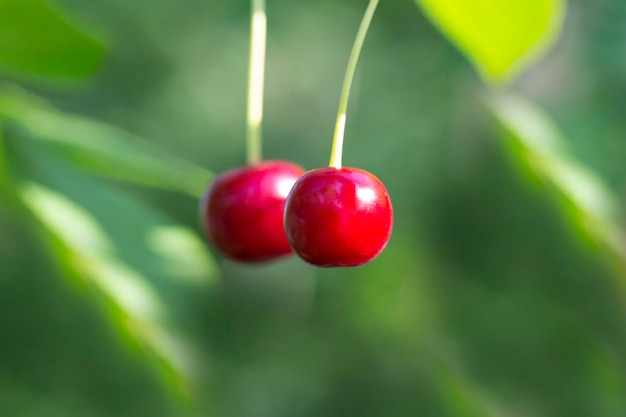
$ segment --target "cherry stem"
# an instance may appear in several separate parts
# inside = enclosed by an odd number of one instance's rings
[[[265,0],[251,0],[250,47],[248,82],[247,123],[247,160],[248,164],[254,164],[260,162],[262,158],[261,145],[261,129],[263,114],[263,93],[267,25],[265,7]]]
[[[379,0],[370,0],[360,25],[349,59],[347,68],[341,93],[334,135],[329,166],[338,169],[342,167],[342,154],[347,110],[350,92],[358,61],[363,44]]]

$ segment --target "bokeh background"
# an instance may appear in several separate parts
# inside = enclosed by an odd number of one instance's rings
[[[344,163],[371,171],[387,185],[395,208],[395,226],[389,246],[373,263],[353,269],[317,269],[295,258],[263,266],[244,266],[222,259],[203,243],[197,222],[197,190],[210,182],[210,174],[244,164],[249,8],[248,1],[194,0],[56,0],[53,9],[101,44],[103,57],[90,78],[66,76],[63,67],[83,73],[81,53],[65,57],[58,74],[36,74],[46,53],[34,54],[30,71],[1,61],[2,179],[0,214],[0,414],[9,417],[216,416],[220,417],[357,416],[621,417],[626,415],[626,309],[620,214],[626,200],[626,3],[620,0],[570,0],[562,33],[551,50],[507,87],[537,104],[561,131],[569,162],[597,180],[569,182],[572,195],[586,195],[586,199],[569,198],[529,164],[528,152],[503,131],[485,105],[486,86],[470,64],[410,0],[382,0],[359,61],[347,124]],[[348,55],[366,2],[359,0],[269,0],[264,136],[264,157],[292,160],[310,169],[327,164],[339,95]],[[31,18],[33,39],[42,36],[38,0],[0,0],[0,11],[22,26]],[[613,219],[589,215],[581,201],[595,203],[595,198],[611,200],[617,209]],[[31,38],[0,29],[0,50],[17,50]]]

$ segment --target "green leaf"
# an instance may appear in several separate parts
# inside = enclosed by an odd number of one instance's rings
[[[565,10],[565,0],[416,0],[430,19],[473,64],[487,82],[500,82],[512,78],[519,71],[541,57],[557,38],[561,28]]]
[[[51,251],[66,275],[79,279],[102,295],[119,326],[143,347],[153,353],[164,366],[173,384],[185,395],[197,377],[197,370],[201,369],[202,359],[189,341],[180,334],[185,322],[174,314],[181,311],[191,295],[210,289],[216,278],[217,269],[204,244],[193,231],[171,222],[159,213],[121,192],[91,179],[32,147],[22,143],[12,148],[11,161],[17,167],[16,184],[17,192],[49,243]]]
[[[20,188],[20,194],[25,204],[39,221],[42,228],[59,246],[54,253],[58,257],[62,258],[60,263],[65,266],[65,272],[82,280],[100,292],[112,306],[118,323],[142,345],[148,347],[167,367],[174,377],[174,381],[178,387],[184,391],[188,389],[194,366],[190,361],[191,355],[185,343],[177,337],[171,335],[165,324],[166,310],[163,302],[141,274],[121,261],[114,253],[114,246],[96,220],[85,210],[60,193],[35,183],[25,182]]]
[[[618,210],[617,200],[602,179],[581,163],[568,151],[565,139],[548,117],[526,100],[512,94],[502,94],[489,98],[488,107],[503,129],[503,137],[511,146],[518,160],[557,192],[569,213],[582,230],[597,242],[606,247],[622,261],[626,261],[626,241],[617,220]]]
[[[42,78],[65,79],[84,78],[93,74],[100,66],[105,50],[103,43],[74,24],[43,0],[0,0],[0,68],[7,72]]]
[[[26,94],[22,90],[6,88],[0,91],[0,115],[16,123],[26,129],[30,138],[41,141],[65,160],[73,165],[105,177],[142,185],[183,192],[198,198],[212,178],[210,172],[187,161],[176,157],[166,150],[123,130],[83,117],[66,114],[51,107],[44,102]]]

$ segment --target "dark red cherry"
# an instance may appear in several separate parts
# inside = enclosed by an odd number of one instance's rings
[[[242,262],[260,262],[272,260],[293,253],[286,238],[283,227],[283,216],[285,199],[294,183],[305,172],[302,167],[286,161],[266,161],[261,163],[242,167],[224,172],[217,177],[202,199],[200,209],[201,223],[208,238],[225,257]]]
[[[354,168],[322,168],[307,172],[297,180],[287,198],[285,208],[284,225],[287,238],[295,252],[306,261],[316,266],[356,266],[369,262],[384,249],[390,237],[393,223],[393,211],[388,193],[381,181],[369,172]]]

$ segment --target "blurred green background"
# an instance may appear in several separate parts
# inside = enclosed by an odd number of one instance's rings
[[[215,173],[244,163],[249,9],[248,1],[128,0],[0,0],[0,415],[10,417],[101,416],[192,417],[371,416],[626,417],[626,291],[620,214],[626,191],[626,2],[570,0],[561,35],[546,55],[503,88],[486,85],[468,61],[411,0],[382,0],[366,41],[353,87],[343,163],[372,171],[387,185],[395,208],[394,232],[387,248],[372,264],[352,269],[317,269],[297,259],[251,267],[223,260],[204,244],[197,223],[197,197]],[[292,160],[310,169],[327,164],[339,94],[350,48],[366,3],[361,0],[268,0],[269,32],[267,55],[264,133],[264,157]]]

